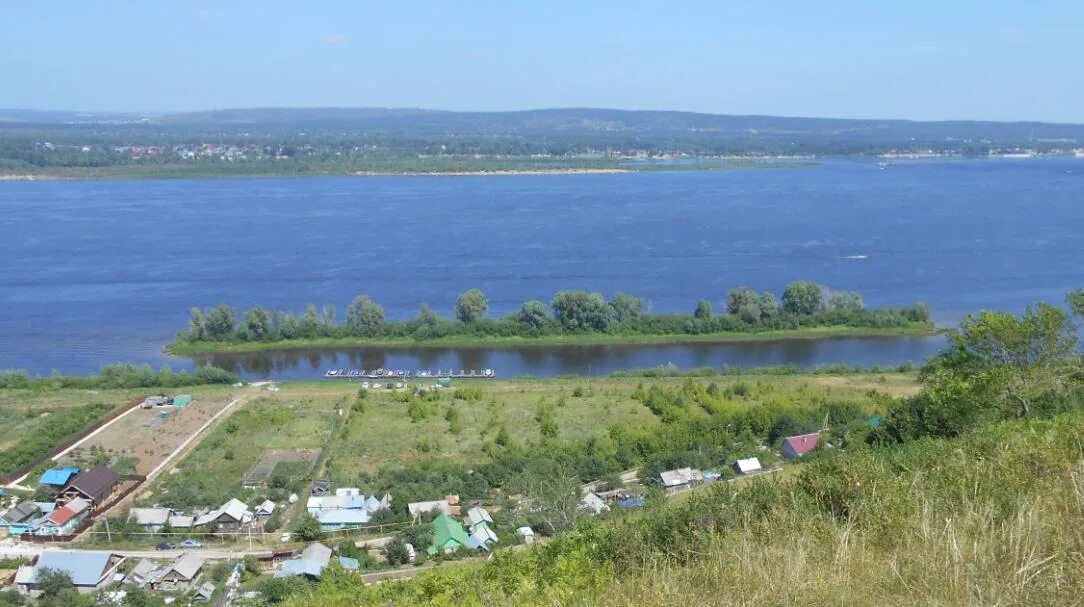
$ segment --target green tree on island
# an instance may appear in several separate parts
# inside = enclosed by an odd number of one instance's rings
[[[796,281],[787,285],[782,296],[783,310],[790,314],[800,316],[810,316],[824,308],[824,287],[816,283],[807,281]]]
[[[608,305],[601,294],[582,291],[567,290],[558,292],[550,304],[556,318],[566,330],[573,332],[604,331],[613,320],[613,309]]]
[[[475,288],[462,293],[458,298],[455,307],[455,315],[458,320],[464,323],[473,323],[483,319],[488,308],[488,302],[484,293],[480,290]]]
[[[550,323],[549,308],[544,302],[536,300],[530,300],[522,304],[518,317],[519,322],[529,327],[536,332],[541,330]]]
[[[751,306],[756,307],[759,301],[759,298],[755,291],[747,287],[740,287],[727,292],[726,309],[727,313],[733,315],[740,315],[743,307]]]
[[[643,311],[644,299],[635,296],[619,292],[614,295],[609,304],[613,311],[615,320],[620,323],[628,322],[640,317]]]
[[[693,315],[697,320],[706,320],[712,318],[713,311],[710,301],[706,299],[700,299],[697,305]]]
[[[383,307],[376,303],[366,295],[359,295],[350,305],[347,310],[347,325],[352,333],[356,335],[370,337],[379,335],[384,325],[385,316]]]

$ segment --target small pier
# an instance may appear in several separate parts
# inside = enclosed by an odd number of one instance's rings
[[[331,379],[384,380],[405,380],[410,379],[417,380],[440,379],[444,378],[451,379],[493,379],[497,376],[492,369],[474,370],[439,370],[435,371],[425,370],[403,370],[381,369],[372,370],[358,369],[330,369],[325,372],[324,377]]]

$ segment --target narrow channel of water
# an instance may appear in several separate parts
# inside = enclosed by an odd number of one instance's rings
[[[493,347],[404,347],[312,348],[265,352],[216,354],[196,357],[196,364],[213,364],[239,373],[247,379],[308,379],[320,376],[329,368],[388,369],[416,370],[421,369],[492,369],[503,379],[524,375],[548,377],[570,374],[601,376],[617,370],[642,369],[672,364],[682,369],[731,366],[743,368],[792,364],[804,369],[841,362],[864,366],[895,366],[909,361],[919,363],[945,345],[944,336],[927,337],[846,337],[842,338],[710,343]]]

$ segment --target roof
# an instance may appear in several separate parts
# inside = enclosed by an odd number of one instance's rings
[[[46,522],[54,525],[63,526],[76,517],[78,513],[86,508],[81,508],[78,512],[66,505],[56,510],[46,518]]]
[[[129,511],[128,520],[133,521],[139,525],[165,525],[170,520],[171,510],[167,508],[131,508]]]
[[[433,535],[432,545],[438,548],[443,548],[450,542],[454,541],[460,545],[466,545],[468,536],[461,523],[446,514],[442,514],[432,521]]]
[[[532,528],[528,526],[523,526],[516,529],[517,534],[525,537],[534,535],[534,532]]]
[[[408,503],[408,511],[413,516],[417,516],[423,513],[438,511],[446,515],[452,513],[451,505],[445,500],[437,500],[433,501]]]
[[[300,575],[306,575],[316,578],[320,577],[323,567],[316,562],[305,559],[295,559],[284,562],[281,570],[275,573],[274,577],[278,578],[295,576]]]
[[[335,489],[335,495],[340,497],[350,495],[362,495],[362,494],[359,488],[347,487],[344,487]]]
[[[757,457],[752,458],[738,459],[734,465],[741,473],[746,473],[763,469]]]
[[[192,580],[197,575],[204,565],[204,559],[192,553],[184,553],[179,557],[166,569],[166,573],[173,571],[186,580]]]
[[[483,508],[475,506],[469,509],[466,517],[466,521],[469,525],[473,526],[483,522],[492,524],[493,520],[487,511]]]
[[[225,514],[238,521],[242,521],[244,519],[244,515],[248,512],[248,508],[246,504],[235,498],[232,498],[220,508],[221,513]]]
[[[71,477],[76,475],[80,472],[80,468],[76,467],[66,467],[64,468],[56,468],[45,471],[39,479],[39,484],[58,486],[65,486],[71,479]]]
[[[130,580],[142,582],[155,570],[155,563],[149,559],[144,558],[139,561],[128,574],[128,579]]]
[[[65,489],[75,489],[98,503],[109,495],[117,482],[119,477],[114,471],[104,466],[97,466],[84,472],[71,481]]]
[[[330,548],[319,543],[313,543],[306,547],[301,554],[301,559],[318,562],[322,566],[326,566],[330,561],[332,551]]]
[[[369,510],[374,512],[379,510],[385,507],[385,504],[379,499],[374,496],[370,496],[364,501],[365,508]]]
[[[702,473],[698,470],[693,469],[686,467],[660,473],[661,479],[665,487],[671,487],[683,485],[698,480],[702,480]]]
[[[814,449],[818,444],[820,437],[819,431],[807,434],[793,436],[785,438],[783,444],[784,451],[789,450],[795,456],[800,456]]]
[[[191,395],[183,394],[185,395],[178,395],[173,397],[173,405],[178,407],[185,406],[191,403],[192,399]]]
[[[196,593],[199,598],[203,598],[205,600],[209,600],[213,594],[215,590],[215,586],[211,581],[207,581],[201,584]]]
[[[370,519],[369,513],[365,510],[355,509],[338,509],[334,510],[319,510],[314,514],[320,523],[329,525],[334,524],[362,524],[367,523]]]
[[[496,543],[498,540],[496,533],[487,526],[483,525],[475,528],[470,537],[480,542],[487,543],[491,542]]]
[[[171,515],[168,520],[169,525],[175,529],[182,528],[190,528],[194,526],[195,522],[195,517],[182,515]]]
[[[37,562],[27,577],[19,583],[35,584],[37,571],[43,568],[68,572],[75,586],[91,587],[97,586],[107,572],[113,555],[109,552],[87,551],[66,551],[49,550],[41,552]]]
[[[593,492],[589,492],[584,495],[581,501],[581,507],[586,510],[589,510],[597,514],[604,511],[608,511],[609,507],[603,499],[597,494]]]
[[[269,514],[273,512],[276,506],[275,502],[271,500],[266,500],[257,506],[255,510],[259,513],[265,513]]]
[[[360,569],[360,560],[352,558],[343,556],[339,556],[339,561],[340,565],[346,570],[356,570]]]
[[[2,518],[9,523],[22,523],[32,518],[41,512],[40,507],[35,503],[29,500],[25,500],[20,502],[15,506],[11,508],[4,514]]]

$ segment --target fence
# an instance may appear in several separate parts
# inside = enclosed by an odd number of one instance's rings
[[[70,542],[91,528],[97,522],[93,512],[68,535],[37,535],[27,532],[19,537],[23,541],[42,544]],[[95,512],[100,513],[105,512],[124,499],[136,490],[146,481],[147,477],[142,475],[125,475],[120,477],[120,481],[128,483],[120,492],[113,495],[111,500],[96,508]]]
[[[0,478],[0,484],[9,484],[27,474],[42,463],[50,460],[58,454],[81,441],[89,435],[129,411],[139,406],[143,399],[134,400],[130,405],[116,408],[106,416],[77,434],[58,444],[45,455],[7,475]]]

